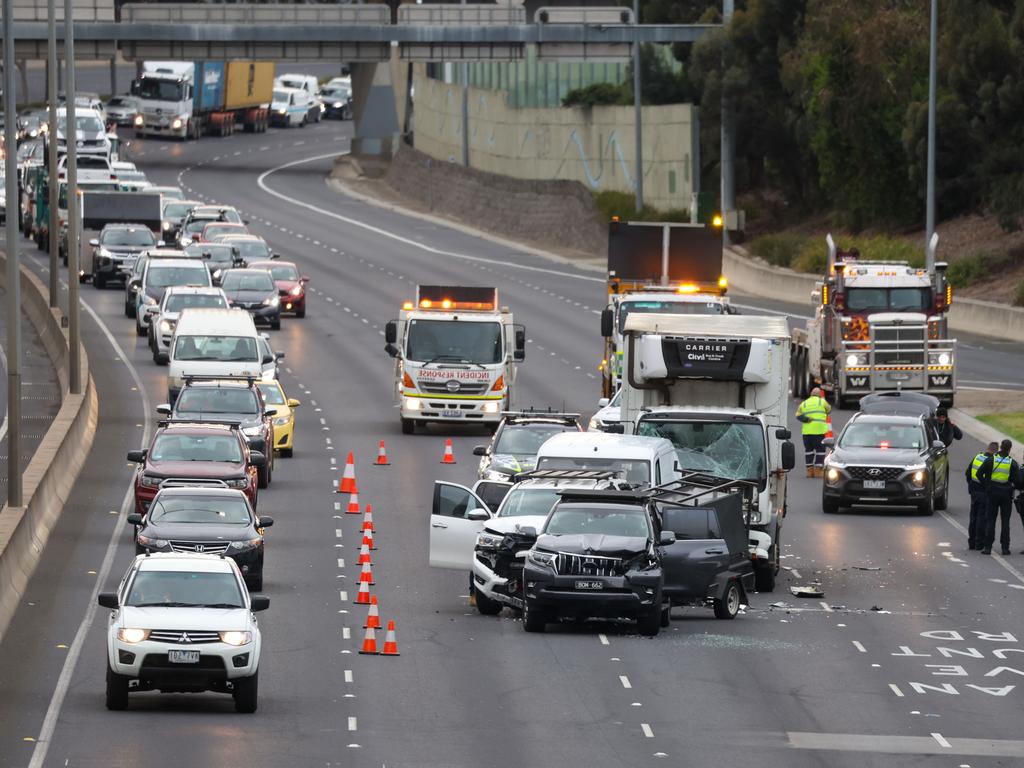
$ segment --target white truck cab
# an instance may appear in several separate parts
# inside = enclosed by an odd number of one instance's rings
[[[387,323],[385,331],[385,349],[395,360],[395,397],[399,405],[403,434],[411,434],[416,426],[432,422],[483,424],[496,429],[504,411],[510,410],[517,363],[525,359],[525,328],[514,323],[512,314],[507,308],[499,306],[497,289],[489,287],[443,286],[418,286],[416,301],[404,303],[398,319]]]
[[[543,444],[537,454],[536,470],[594,470],[618,472],[622,480],[631,484],[660,485],[679,478],[677,457],[674,445],[665,438],[593,432],[566,432],[554,436]]]

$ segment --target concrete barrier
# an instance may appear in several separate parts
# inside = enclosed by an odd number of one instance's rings
[[[724,251],[723,270],[731,286],[742,292],[774,300],[803,303],[809,315],[811,311],[810,298],[817,276],[798,272],[788,268],[774,266],[734,245]],[[949,316],[949,327],[955,333],[961,332],[1004,339],[1017,339],[1024,336],[1024,309],[996,303],[955,296]]]
[[[83,393],[74,396],[68,392],[69,343],[66,330],[62,328],[60,311],[48,307],[47,290],[36,276],[22,266],[21,279],[22,305],[29,320],[36,329],[58,374],[62,390],[61,407],[23,473],[23,507],[13,508],[4,505],[0,510],[0,641],[19,605],[49,537],[63,510],[91,448],[98,420],[98,402],[84,345],[81,350]],[[0,285],[5,285],[6,254],[0,253]]]

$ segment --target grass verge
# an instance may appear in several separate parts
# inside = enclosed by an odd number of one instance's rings
[[[1024,412],[1008,412],[1004,413],[982,414],[975,418],[1009,436],[1015,442],[1015,447],[1024,444]]]

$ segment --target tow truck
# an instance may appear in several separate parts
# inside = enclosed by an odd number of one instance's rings
[[[510,309],[499,306],[497,289],[492,287],[422,285],[417,287],[416,300],[404,302],[398,319],[387,322],[385,329],[385,350],[395,361],[395,397],[399,408],[403,434],[412,434],[416,426],[432,422],[482,424],[493,431],[502,420],[502,412],[510,410],[517,364],[525,359],[525,327],[514,323]]]
[[[734,313],[726,294],[728,283],[722,272],[722,235],[721,218],[716,216],[710,225],[695,225],[658,222],[621,222],[614,216],[609,225],[607,268],[608,305],[602,314],[601,326],[606,348],[599,368],[602,375],[602,396],[612,398],[620,385],[622,373],[623,337],[626,317],[641,313],[722,315]]]
[[[952,301],[952,288],[946,276],[947,263],[934,261],[939,236],[934,235],[928,246],[933,272],[902,262],[862,259],[856,250],[840,251],[830,234],[826,239],[828,251],[825,274],[812,291],[814,314],[804,329],[793,330],[793,393],[802,398],[818,383],[838,406],[854,405],[862,396],[877,392],[906,390],[919,391],[935,396],[946,406],[952,406],[956,389],[956,339],[949,338],[947,317]]]

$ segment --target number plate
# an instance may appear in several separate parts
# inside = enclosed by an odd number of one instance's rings
[[[170,663],[183,664],[198,664],[200,657],[200,652],[197,650],[193,651],[175,650],[168,650],[168,660]]]
[[[440,414],[444,418],[456,418],[461,417],[462,413],[460,410],[445,410]]]
[[[604,583],[600,581],[595,581],[577,580],[575,583],[575,589],[580,590],[599,590],[604,587]]]
[[[902,372],[892,372],[888,374],[889,379],[895,381],[906,381],[911,378],[911,374]]]
[[[864,480],[863,485],[864,489],[869,490],[884,490],[886,486],[886,481],[882,480]]]

